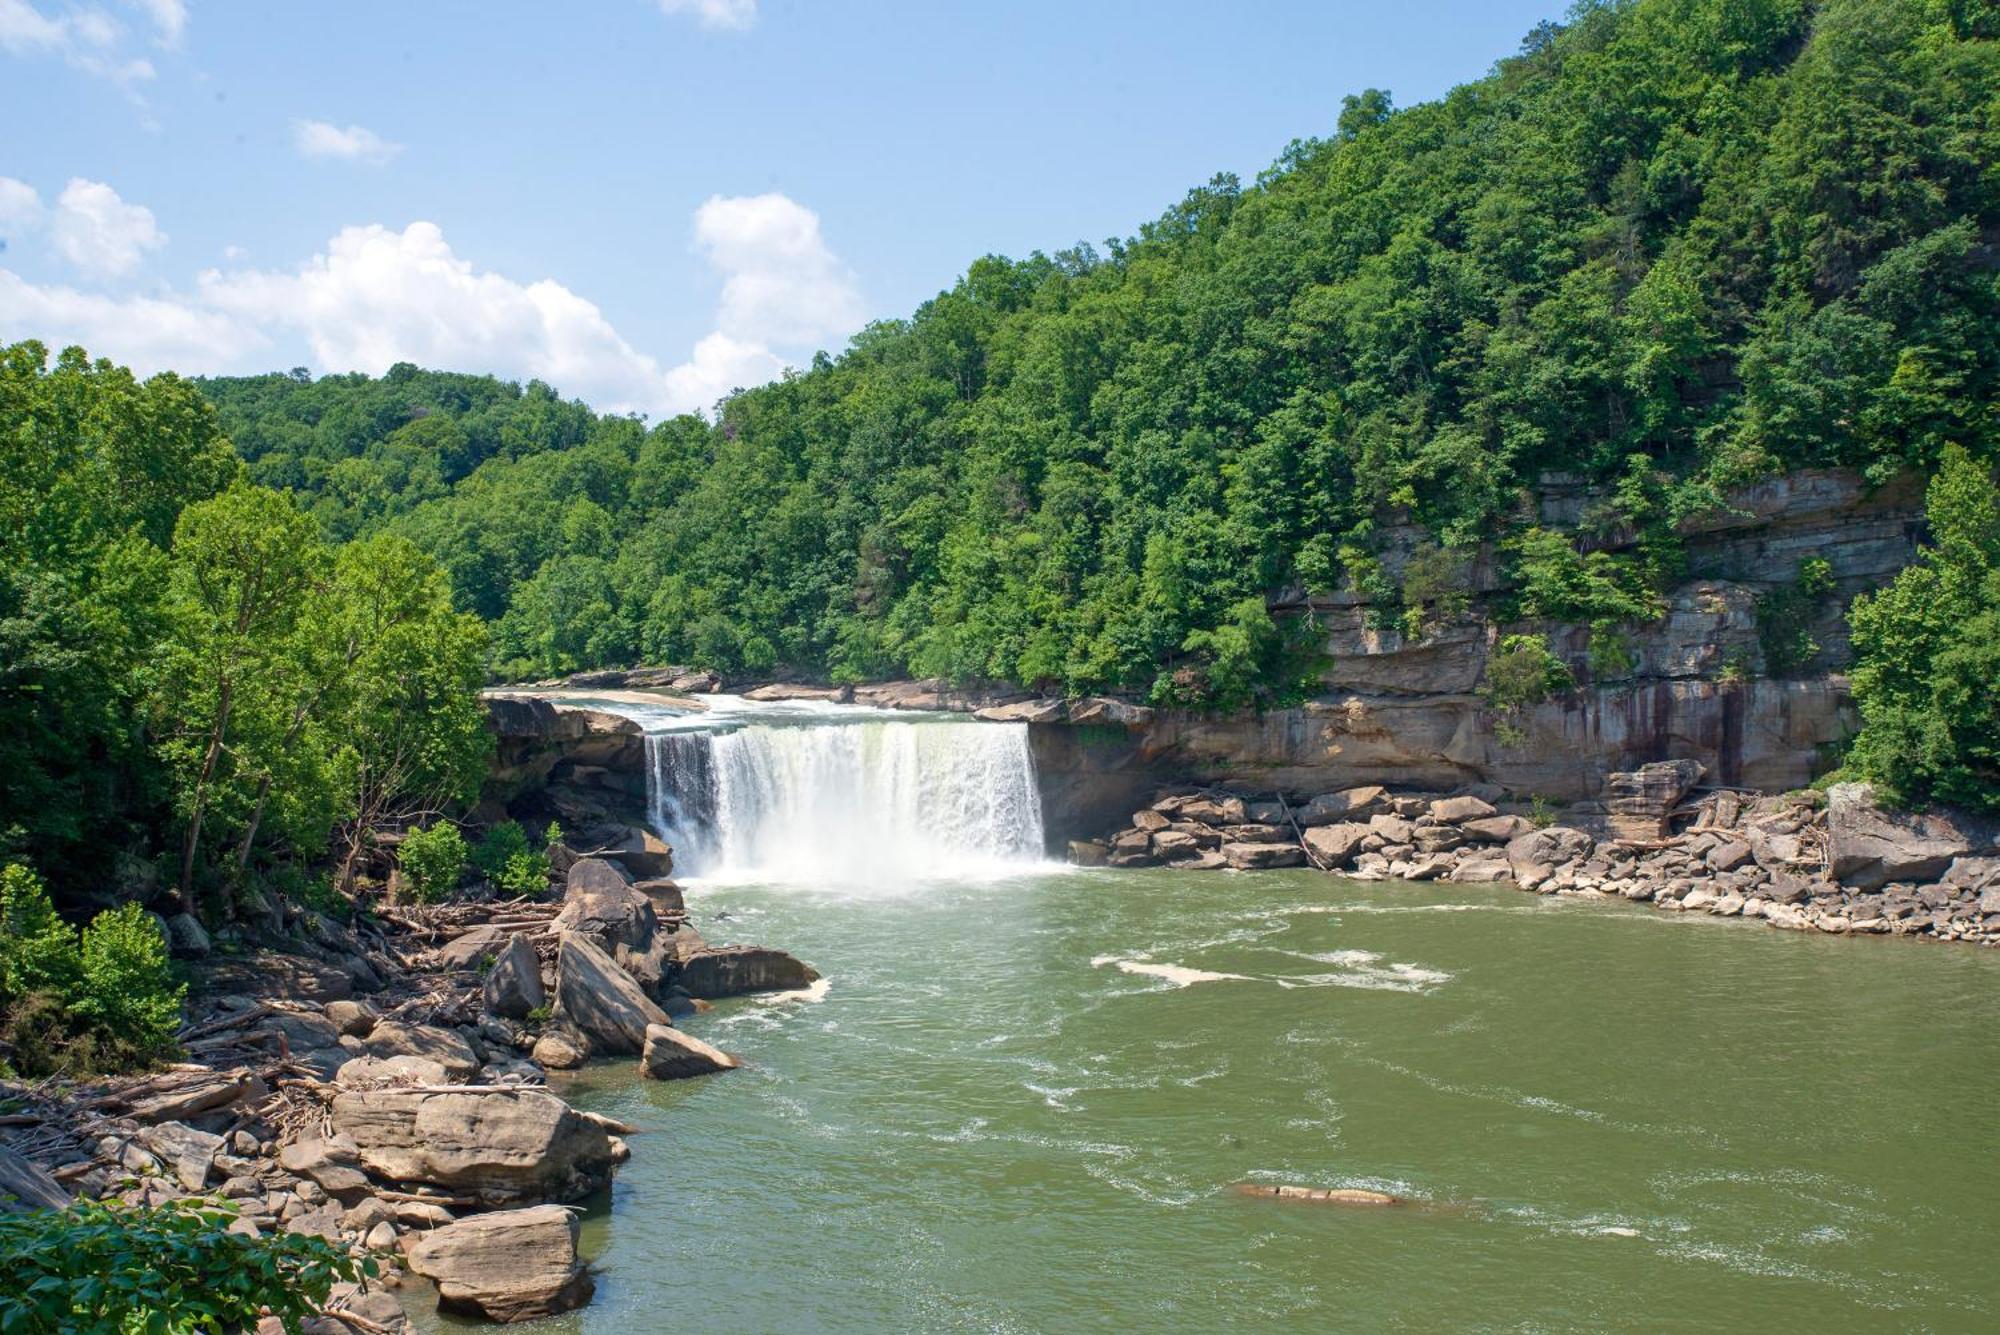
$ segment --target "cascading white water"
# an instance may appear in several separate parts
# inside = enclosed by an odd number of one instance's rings
[[[945,718],[899,719],[859,710],[794,711],[768,715],[723,709],[702,725],[646,732],[649,802],[655,826],[675,848],[677,868],[686,875],[719,880],[812,881],[850,885],[1003,873],[1042,858],[1044,832],[1026,726]]]

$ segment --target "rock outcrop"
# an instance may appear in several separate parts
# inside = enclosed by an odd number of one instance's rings
[[[440,1310],[510,1323],[550,1316],[582,1306],[591,1296],[595,1285],[577,1255],[578,1224],[572,1211],[558,1205],[543,1205],[479,1215],[438,1228],[418,1239],[407,1253],[411,1270],[437,1283]]]

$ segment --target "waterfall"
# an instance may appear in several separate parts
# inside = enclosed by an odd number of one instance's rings
[[[724,709],[706,725],[646,732],[649,812],[659,833],[675,847],[677,867],[690,876],[724,880],[813,881],[851,885],[999,873],[1042,858],[1044,832],[1026,726],[945,718],[886,718],[858,710],[772,713]]]

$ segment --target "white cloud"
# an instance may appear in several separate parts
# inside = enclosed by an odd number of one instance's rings
[[[381,373],[397,361],[540,378],[612,410],[658,411],[665,384],[657,362],[628,345],[593,304],[550,279],[526,284],[476,267],[456,255],[435,223],[414,222],[399,233],[381,226],[347,227],[332,239],[326,251],[293,271],[208,271],[199,280],[200,303],[259,328],[294,329],[304,336],[321,368]]]
[[[0,227],[27,230],[39,224],[44,213],[38,192],[26,183],[10,177],[0,177]]]
[[[112,82],[135,98],[134,85],[156,76],[151,62],[143,58],[127,58],[111,52],[125,34],[122,26],[100,9],[78,9],[53,19],[25,0],[0,0],[0,49],[14,56],[56,55],[77,69]]]
[[[757,16],[757,0],[658,0],[661,11],[668,15],[692,15],[705,28],[743,30],[753,26]]]
[[[65,22],[48,18],[24,0],[0,0],[0,48],[11,54],[20,55],[41,51],[59,51],[69,42],[69,28]]]
[[[74,177],[59,196],[51,227],[51,238],[57,251],[86,274],[113,278],[136,270],[146,251],[160,248],[168,238],[158,229],[153,213],[144,206],[125,203],[110,185]]]
[[[342,128],[325,121],[305,119],[294,121],[294,145],[304,157],[328,158],[372,164],[386,163],[403,151],[403,145],[386,140],[370,129],[357,125]]]
[[[718,329],[738,339],[770,344],[805,344],[851,333],[865,318],[854,275],[834,256],[821,235],[818,216],[781,193],[710,199],[697,210],[695,244],[726,277],[717,318]]]
[[[66,287],[32,285],[7,269],[0,269],[0,344],[34,337],[55,348],[77,343],[96,356],[108,356],[145,374],[168,369],[195,374],[247,368],[249,358],[263,353],[269,342],[261,332],[228,314],[199,307],[177,298],[132,297],[116,298]]]
[[[54,345],[76,342],[146,373],[162,369],[209,373],[268,369],[290,337],[302,338],[319,370],[380,373],[397,362],[542,380],[603,410],[660,413],[704,410],[733,389],[762,383],[781,373],[791,355],[843,336],[863,322],[854,278],[826,246],[815,214],[781,195],[710,199],[695,215],[696,248],[725,276],[714,329],[696,343],[687,362],[669,368],[626,341],[595,304],[553,280],[526,282],[480,268],[454,252],[438,225],[419,220],[398,231],[377,225],[344,228],[314,258],[290,269],[226,268],[202,272],[192,292],[116,297],[30,283],[0,268],[0,343],[34,336]],[[73,180],[57,211],[102,192],[116,209],[131,210],[108,187]]]
[[[154,24],[157,40],[162,47],[175,48],[180,45],[188,20],[188,11],[184,0],[127,0],[133,7],[146,14]]]

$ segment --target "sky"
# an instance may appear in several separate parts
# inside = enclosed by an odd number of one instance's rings
[[[1022,255],[1130,233],[1219,171],[1251,181],[1294,138],[1330,134],[1344,94],[1381,86],[1405,107],[1481,76],[1560,0],[1243,1],[593,0],[562,6],[487,1],[0,0],[0,328],[0,342],[78,343],[142,372],[383,371],[394,362],[544,381],[605,411],[687,412],[834,350],[870,320],[906,317],[984,254]]]

